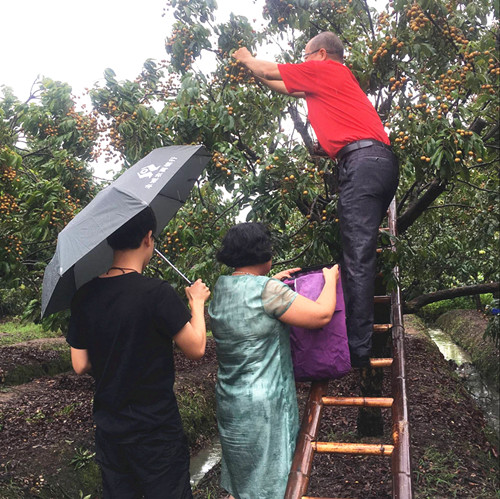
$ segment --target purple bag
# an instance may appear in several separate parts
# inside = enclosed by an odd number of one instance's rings
[[[307,381],[340,378],[349,372],[351,368],[346,326],[344,301],[341,280],[339,275],[336,291],[336,306],[334,314],[330,322],[322,328],[313,330],[292,326],[290,340],[293,366],[296,381]],[[299,294],[315,301],[319,296],[324,285],[322,270],[313,270],[302,274],[294,279],[287,279],[283,281]]]

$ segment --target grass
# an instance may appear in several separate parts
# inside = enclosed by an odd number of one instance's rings
[[[451,299],[443,300],[426,305],[417,312],[417,315],[421,318],[428,324],[433,324],[439,316],[451,310],[462,309],[476,309],[476,303],[472,297],[467,296],[465,297],[460,297]],[[485,294],[480,295],[481,303],[483,307],[491,303],[493,296],[492,294]]]
[[[70,371],[72,367],[69,350],[66,346],[65,350],[61,351],[57,358],[42,363],[38,363],[19,365],[4,374],[2,386],[4,387],[26,383],[34,379],[46,376],[53,376],[60,373]]]
[[[0,346],[7,346],[31,340],[45,338],[56,338],[61,337],[61,331],[44,331],[41,325],[32,323],[22,323],[19,319],[15,318],[7,322],[0,323]]]
[[[213,393],[208,396],[193,388],[187,387],[182,391],[177,391],[176,395],[184,430],[190,446],[201,439],[210,439],[216,432],[215,407],[215,398]]]
[[[487,472],[488,478],[492,484],[496,482],[496,475],[498,471],[498,464],[491,466],[495,462],[479,450],[466,444],[464,448],[443,452],[433,446],[429,446],[422,457],[415,466],[415,481],[416,499],[434,499],[438,497],[455,498],[470,497],[470,488],[464,485],[464,481],[474,481],[475,474],[464,467],[460,460],[460,452],[472,453],[477,456],[478,461],[484,460],[484,468]],[[475,499],[484,499],[493,497],[490,490],[479,487],[474,495]]]
[[[76,449],[74,458],[69,463],[74,467],[75,471],[80,469],[91,463],[94,458],[96,453],[82,447]]]
[[[219,497],[219,493],[215,487],[207,487],[199,488],[196,486],[193,490],[193,497],[195,498],[212,499],[216,499]]]

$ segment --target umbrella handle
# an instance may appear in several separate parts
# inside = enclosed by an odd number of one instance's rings
[[[193,284],[187,277],[170,262],[159,250],[155,248],[154,250],[157,255],[159,256],[171,266],[190,286]]]

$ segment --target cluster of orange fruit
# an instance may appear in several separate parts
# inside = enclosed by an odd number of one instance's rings
[[[15,260],[20,261],[22,256],[23,250],[21,241],[17,235],[10,234],[6,237],[7,241],[6,247],[5,245],[4,248],[7,253],[10,253],[14,251],[16,255]]]
[[[173,253],[177,252],[182,253],[186,251],[186,248],[180,240],[178,236],[179,236],[178,230],[182,230],[184,226],[179,225],[177,230],[170,232],[166,232],[167,240],[163,245],[163,249],[165,253]]]
[[[59,132],[57,125],[53,124],[48,124],[38,123],[39,128],[42,133],[43,133],[45,137],[56,136],[58,135],[58,130]]]
[[[410,29],[415,32],[420,30],[423,27],[427,25],[430,21],[429,17],[423,12],[420,6],[416,3],[414,3],[407,12],[407,16],[410,22]]]
[[[229,159],[225,157],[219,152],[215,151],[212,156],[212,159],[214,163],[216,168],[220,169],[228,175],[228,176],[231,175],[231,170],[226,166],[230,163]]]
[[[270,14],[274,12],[274,14],[279,17],[276,18],[278,23],[281,23],[285,21],[285,17],[296,7],[287,0],[266,0],[266,3],[263,9],[263,14]],[[332,6],[334,3],[332,1]]]
[[[500,64],[493,59],[491,57],[488,62],[489,62],[489,67],[490,73],[497,75],[497,76],[500,75]],[[491,93],[495,93],[494,91]]]
[[[16,180],[17,174],[15,170],[11,167],[7,166],[0,167],[0,168],[2,179],[6,182],[12,182]],[[19,181],[18,177],[16,181]]]
[[[19,210],[19,207],[14,196],[8,193],[4,193],[0,195],[0,213],[8,215]]]
[[[81,136],[79,138],[79,142],[83,142],[85,140],[92,142],[96,140],[98,136],[98,127],[97,120],[94,116],[84,115],[81,113],[76,112],[74,107],[67,112],[67,117],[74,119],[76,123],[75,126]]]
[[[404,45],[404,42],[400,41],[395,37],[386,36],[385,39],[377,49],[377,50],[373,56],[373,62],[376,63],[380,59],[384,57],[392,50],[397,54],[399,54],[400,50]],[[369,54],[373,53],[373,49],[369,49]]]
[[[396,77],[391,77],[389,81],[390,81],[391,85],[390,90],[394,92],[401,88],[407,80],[407,78],[405,77],[400,78],[402,79],[396,79]]]
[[[251,72],[243,65],[236,61],[231,61],[224,67],[225,73],[225,77],[230,79],[231,83],[236,82],[240,83],[246,81],[244,80],[248,80],[251,82],[256,80],[253,77]]]
[[[408,133],[403,131],[400,131],[398,135],[400,135],[395,139],[395,143],[399,144],[401,149],[405,149],[408,142],[410,138]]]
[[[172,47],[180,40],[181,45],[186,47],[184,47],[183,59],[180,65],[185,69],[189,69],[191,64],[194,53],[187,45],[189,40],[193,40],[194,36],[187,27],[181,27],[173,30],[171,37],[166,40],[165,45],[167,52],[172,52]]]
[[[338,0],[336,1],[331,1],[331,5],[334,11],[338,14],[345,14],[348,10],[346,5],[343,5],[346,3],[345,0]],[[348,0],[347,3],[348,5],[352,4],[352,0]]]
[[[390,18],[390,14],[387,12],[381,12],[378,17],[377,22],[377,30],[380,31],[385,27],[389,26]]]
[[[443,35],[448,36],[457,44],[461,44],[463,48],[466,48],[470,41],[463,35],[461,30],[457,27],[453,26],[447,27],[445,26],[443,30]],[[470,28],[469,31],[474,31],[474,28]]]

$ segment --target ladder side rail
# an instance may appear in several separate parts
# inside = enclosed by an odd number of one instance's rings
[[[397,499],[411,499],[413,496],[411,471],[409,419],[407,394],[403,316],[402,315],[401,293],[399,285],[399,267],[395,266],[393,272],[397,285],[391,294],[392,298],[391,311],[393,327],[392,332],[393,357],[392,374],[392,394],[394,401],[392,408],[393,434],[394,450],[391,457],[392,461],[393,489],[392,498]],[[396,218],[396,202],[394,197],[391,203],[388,216],[391,235],[397,235]],[[391,242],[392,251],[395,251],[394,242]]]
[[[286,489],[284,499],[301,499],[307,492],[314,453],[312,442],[317,440],[323,407],[322,397],[327,394],[328,386],[328,380],[323,381],[313,381],[311,384],[309,395],[304,412],[293,459]]]

